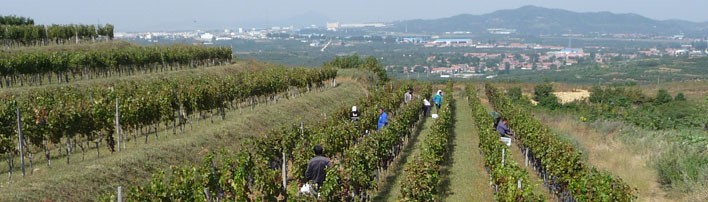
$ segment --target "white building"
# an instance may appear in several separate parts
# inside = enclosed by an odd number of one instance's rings
[[[204,33],[200,35],[198,40],[206,41],[210,41],[214,39],[214,35],[210,33]]]

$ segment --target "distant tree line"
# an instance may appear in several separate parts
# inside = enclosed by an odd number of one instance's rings
[[[102,25],[77,25],[71,24],[69,25],[0,25],[0,42],[4,46],[17,46],[40,45],[55,44],[78,43],[81,41],[94,41],[98,39],[111,40],[114,38],[114,26],[110,24]]]
[[[79,24],[59,25],[55,24],[51,25],[35,25],[33,19],[25,17],[11,15],[9,16],[0,16],[0,43],[4,46],[18,46],[41,45],[54,44],[77,43],[81,41],[94,41],[98,39],[112,40],[114,36],[114,26],[110,24],[102,25],[85,25]]]
[[[356,54],[346,56],[336,56],[333,60],[324,63],[324,67],[336,67],[344,69],[349,69],[356,68],[368,70],[376,74],[381,82],[385,82],[389,80],[386,71],[380,61],[378,61],[375,57],[371,56],[364,58],[358,57],[360,56]]]
[[[7,15],[9,16],[0,16],[0,25],[32,25],[34,24],[34,20],[30,18],[12,15]]]

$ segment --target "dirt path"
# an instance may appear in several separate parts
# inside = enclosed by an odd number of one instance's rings
[[[416,133],[412,135],[411,139],[408,143],[408,145],[401,153],[400,157],[395,160],[395,161],[389,169],[393,171],[384,179],[379,193],[374,197],[373,201],[396,201],[401,195],[400,189],[402,180],[404,176],[404,167],[409,161],[413,161],[414,157],[420,153],[420,147],[423,141],[430,132],[430,127],[433,122],[433,118],[426,118],[424,123]]]
[[[478,146],[479,142],[479,138],[475,124],[472,117],[472,110],[465,99],[460,96],[456,97],[455,119],[454,121],[455,125],[451,150],[451,158],[447,166],[448,176],[443,182],[443,195],[444,201],[493,201],[493,191],[489,185],[489,177],[484,168],[484,163]]]

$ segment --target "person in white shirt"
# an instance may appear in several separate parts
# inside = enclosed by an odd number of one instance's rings
[[[404,98],[404,103],[406,103],[406,104],[410,102],[412,99],[412,88],[409,88],[407,92],[405,93]]]
[[[423,101],[423,111],[425,116],[428,116],[430,112],[431,104],[427,99],[428,98],[424,98]]]

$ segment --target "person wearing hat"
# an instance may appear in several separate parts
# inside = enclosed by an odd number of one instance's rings
[[[436,109],[436,113],[439,113],[439,110],[441,106],[443,99],[443,94],[442,90],[438,90],[436,94],[433,98],[433,102],[435,103]]]
[[[350,117],[352,121],[358,121],[360,118],[360,112],[358,111],[356,106],[353,106],[350,113]]]
[[[412,92],[413,92],[412,88],[408,88],[408,89],[404,96],[404,103],[406,103],[406,104],[410,102],[412,99]]]

